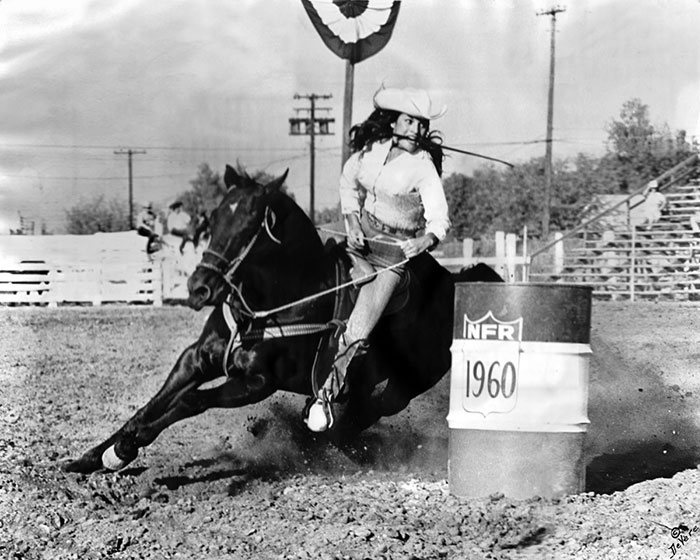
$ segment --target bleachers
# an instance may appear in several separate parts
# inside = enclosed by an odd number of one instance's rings
[[[551,273],[530,276],[531,281],[559,282],[593,286],[595,298],[606,299],[700,300],[700,234],[691,228],[690,217],[700,211],[700,179],[697,158],[692,158],[658,178],[659,190],[666,197],[666,205],[658,219],[650,223],[636,215],[644,203],[644,196],[639,194],[628,197],[624,204],[615,203],[618,207],[599,219],[592,219],[574,235],[565,240],[564,258],[558,269]]]

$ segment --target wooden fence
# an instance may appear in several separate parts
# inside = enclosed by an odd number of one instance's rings
[[[456,272],[463,268],[473,266],[480,262],[490,266],[503,277],[505,281],[510,283],[523,281],[527,281],[527,268],[529,261],[527,255],[527,231],[525,228],[520,239],[513,233],[496,232],[494,238],[494,254],[487,256],[474,254],[474,240],[467,238],[462,241],[462,255],[457,257],[447,257],[437,250],[434,255],[440,264],[449,270]],[[520,253],[518,253],[518,244],[520,244]]]
[[[0,236],[0,304],[46,304],[52,306],[60,304],[87,304],[97,305],[113,302],[163,304],[163,261],[149,259],[144,250],[145,240],[134,232],[120,232],[80,236],[26,236],[22,235]]]
[[[0,305],[41,304],[50,306],[78,304],[139,303],[161,306],[166,300],[185,300],[188,295],[186,282],[201,257],[201,251],[193,252],[189,244],[184,256],[179,253],[175,239],[151,259],[145,252],[145,239],[134,232],[120,232],[89,235],[26,236],[22,235],[0,236]],[[522,255],[517,253],[517,240],[515,234],[496,233],[495,240],[495,256],[473,255],[474,242],[470,239],[462,241],[462,256],[446,257],[439,250],[435,254],[437,260],[448,269],[455,272],[481,262],[490,265],[509,282],[524,280],[526,272],[526,241],[522,241]]]

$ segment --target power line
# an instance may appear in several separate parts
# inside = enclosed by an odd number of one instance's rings
[[[45,175],[41,174],[37,179],[44,180],[91,181],[122,181],[124,177],[122,176],[83,176],[67,175],[59,176]],[[134,174],[134,179],[151,179],[174,178],[178,177],[191,176],[191,173],[187,172],[183,172],[181,173],[175,173],[147,175]],[[35,175],[19,174],[9,174],[3,173],[1,177],[16,178],[35,178]]]
[[[299,148],[250,147],[220,146],[193,147],[175,146],[139,146],[138,149],[157,151],[180,151],[203,152],[299,152]],[[27,143],[0,143],[0,148],[21,148],[44,149],[71,149],[94,150],[115,150],[115,145],[91,145],[69,144],[49,144]]]

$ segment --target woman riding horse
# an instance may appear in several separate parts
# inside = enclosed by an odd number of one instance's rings
[[[313,431],[326,431],[334,422],[332,403],[343,388],[349,365],[354,356],[366,348],[366,340],[379,320],[396,289],[405,278],[407,260],[432,249],[444,238],[450,225],[447,204],[441,180],[443,152],[439,144],[431,141],[437,134],[429,132],[429,121],[444,115],[445,107],[436,110],[427,91],[411,88],[399,89],[382,87],[374,96],[375,111],[362,123],[353,127],[350,132],[350,146],[354,152],[344,165],[340,181],[340,200],[346,228],[348,246],[355,270],[366,277],[344,331],[336,342],[337,349],[331,370],[308,413],[307,426]]]
[[[169,426],[213,408],[236,408],[260,402],[279,390],[305,396],[312,394],[316,379],[312,375],[321,344],[336,327],[336,301],[350,299],[352,282],[348,271],[350,263],[342,244],[324,246],[308,215],[281,189],[285,175],[263,186],[227,166],[224,178],[228,191],[211,217],[211,240],[189,282],[188,305],[197,310],[210,305],[212,309],[198,338],[181,353],[159,391],[115,432],[74,460],[65,463],[65,470],[86,473],[105,468],[117,471],[130,463]],[[371,344],[366,354],[353,360],[350,376],[353,382],[346,387],[334,426],[327,438],[342,445],[383,417],[396,415],[414,398],[434,386],[450,368],[455,281],[493,281],[494,271],[477,267],[455,278],[425,251],[405,264],[411,275],[411,297],[392,314],[385,313],[369,337]]]

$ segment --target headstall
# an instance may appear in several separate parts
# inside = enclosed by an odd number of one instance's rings
[[[260,226],[254,235],[239,254],[234,259],[230,260],[224,255],[212,249],[208,248],[203,251],[203,256],[210,255],[216,259],[219,264],[212,263],[202,260],[195,267],[213,271],[219,275],[232,289],[238,291],[238,287],[233,284],[232,278],[238,268],[249,253],[263,230],[267,233],[271,240],[279,245],[281,242],[271,231],[274,226],[276,219],[274,212],[269,207],[266,207],[264,217]]]

